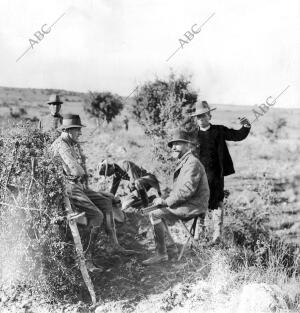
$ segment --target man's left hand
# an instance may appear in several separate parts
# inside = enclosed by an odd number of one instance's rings
[[[160,206],[167,206],[167,204],[165,200],[161,198],[155,198],[153,201],[153,205]]]
[[[242,118],[238,118],[240,119],[240,123],[243,127],[250,128],[251,126],[251,125],[248,119],[244,117]]]

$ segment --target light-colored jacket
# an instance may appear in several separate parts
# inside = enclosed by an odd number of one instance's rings
[[[169,196],[166,200],[168,207],[170,207],[175,214],[180,215],[184,218],[189,218],[206,212],[208,207],[209,195],[209,188],[206,174],[203,166],[199,159],[194,156],[190,150],[180,159],[174,173],[173,182],[173,188]]]
[[[79,144],[74,142],[68,137],[66,133],[62,133],[53,143],[51,147],[51,151],[53,152],[53,156],[61,158],[65,175],[66,175],[69,180],[75,180],[80,178],[86,175],[85,158],[82,152]]]

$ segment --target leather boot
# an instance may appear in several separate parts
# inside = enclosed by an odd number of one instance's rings
[[[154,235],[156,246],[156,254],[152,257],[142,262],[145,265],[149,265],[163,262],[168,260],[168,256],[166,247],[165,238],[165,226],[163,222],[154,225]]]
[[[104,270],[103,267],[99,266],[100,265],[95,265],[93,259],[97,236],[99,232],[99,227],[92,227],[90,231],[88,246],[87,245],[85,257],[86,259],[86,266],[88,271],[93,273],[96,272],[101,272]]]

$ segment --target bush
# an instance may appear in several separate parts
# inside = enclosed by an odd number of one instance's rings
[[[170,74],[168,80],[161,80],[157,79],[153,82],[148,82],[136,90],[137,92],[133,106],[132,112],[139,124],[143,127],[146,134],[160,137],[164,137],[167,133],[168,129],[181,126],[191,130],[194,125],[192,119],[188,118],[188,115],[193,111],[194,105],[197,100],[197,94],[190,89],[190,81],[183,76],[177,77],[173,74]]]
[[[101,121],[105,121],[109,123],[120,113],[123,108],[123,104],[120,97],[112,94],[109,92],[95,93],[89,92],[88,98],[85,99],[84,109],[91,117],[95,117],[97,120],[98,127]]]
[[[269,218],[269,211],[260,209],[258,213],[257,209],[249,208],[247,209],[243,207],[237,208],[228,200],[226,200],[225,207],[226,216],[224,230],[224,237],[225,245],[231,250],[229,254],[232,266],[236,271],[242,267],[249,267],[254,266],[274,274],[274,278],[279,274],[283,273],[288,276],[299,274],[300,267],[298,263],[299,247],[292,244],[286,243],[279,237],[272,235],[268,226]]]
[[[0,241],[1,245],[0,260],[1,269],[9,275],[0,278],[0,285],[19,286],[26,286],[26,289],[31,289],[39,294],[43,294],[49,299],[55,299],[67,296],[71,298],[77,296],[81,290],[81,277],[75,262],[75,250],[72,242],[67,235],[67,227],[63,203],[64,187],[64,177],[59,163],[51,158],[48,148],[53,139],[49,134],[43,133],[27,124],[21,124],[5,130],[0,135],[1,146],[0,151],[0,199],[1,203],[0,224]],[[34,173],[32,165],[35,159],[35,166]]]

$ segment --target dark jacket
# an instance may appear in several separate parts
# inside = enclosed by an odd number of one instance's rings
[[[218,156],[220,168],[221,169],[220,174],[221,177],[229,175],[235,173],[233,162],[231,157],[227,146],[226,141],[240,141],[246,138],[250,132],[250,128],[245,127],[241,127],[239,130],[235,130],[222,125],[212,125],[211,123],[211,128],[217,129],[218,133]],[[200,141],[199,143],[200,147],[201,145]],[[196,136],[199,138],[199,135]]]

